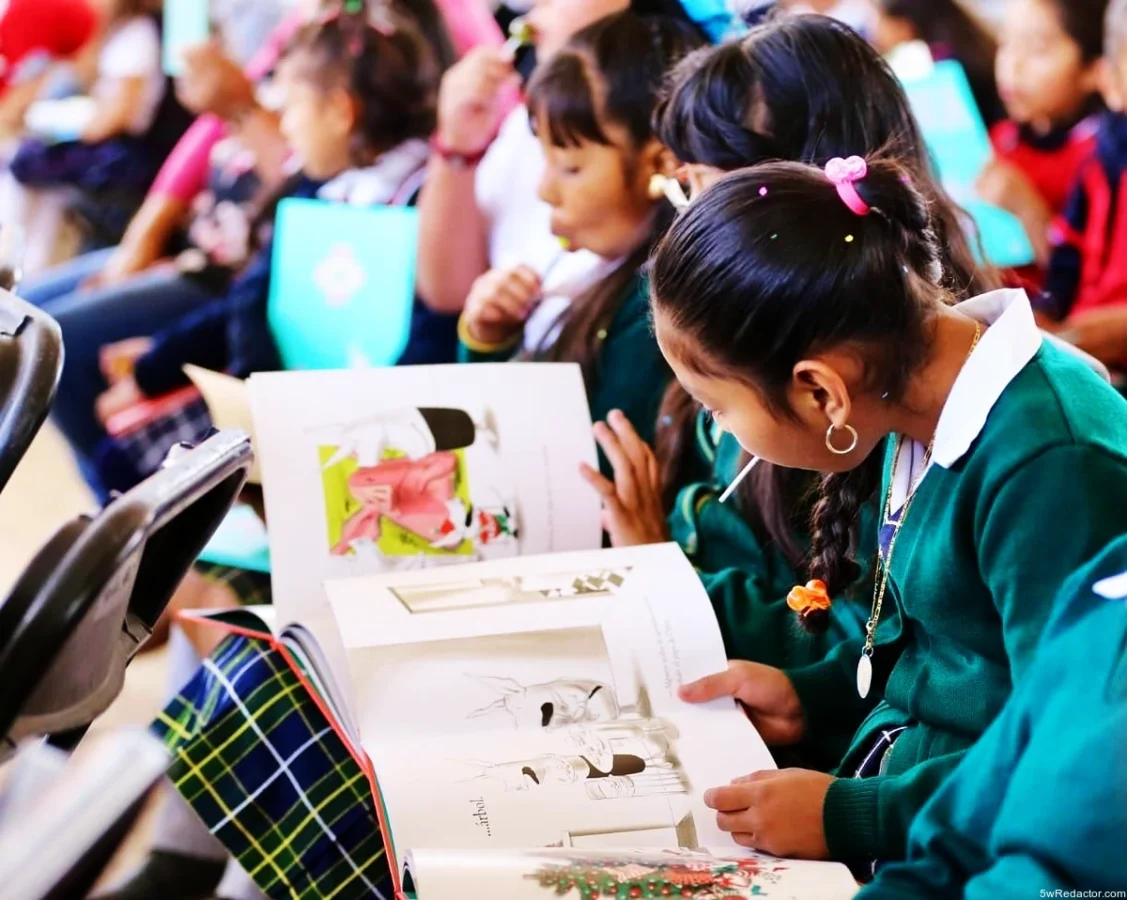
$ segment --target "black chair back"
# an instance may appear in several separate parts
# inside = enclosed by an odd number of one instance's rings
[[[94,518],[79,518],[65,525],[35,558],[0,608],[0,711],[0,732],[10,744],[29,735],[61,735],[77,730],[79,735],[119,695],[128,663],[148,636],[176,589],[233,504],[245,482],[253,457],[249,437],[241,431],[221,432],[186,453],[134,489],[116,499]]]
[[[50,316],[7,291],[0,290],[0,491],[5,486],[47,417],[62,373],[63,347],[59,326]]]

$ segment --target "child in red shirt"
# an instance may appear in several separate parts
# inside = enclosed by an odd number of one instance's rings
[[[1108,0],[1010,0],[1001,34],[996,66],[999,91],[1009,117],[990,132],[997,158],[980,179],[979,194],[986,200],[1011,211],[1021,219],[1036,251],[1040,272],[1023,273],[1038,282],[1050,256],[1049,228],[1054,218],[1063,212],[1083,162],[1094,152],[1097,126],[1099,62],[1103,53],[1103,22]]]
[[[1123,201],[1127,186],[1127,0],[1112,0],[1107,15],[1107,53],[1101,65],[1101,79],[1108,110],[1101,119],[1096,154],[1082,166],[1077,188],[1054,234],[1055,247],[1049,274],[1047,295],[1039,305],[1041,314],[1061,324],[1060,335],[1120,372],[1127,370],[1127,202]]]

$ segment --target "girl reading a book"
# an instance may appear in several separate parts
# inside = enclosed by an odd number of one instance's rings
[[[617,408],[649,439],[669,373],[650,332],[645,278],[639,272],[652,247],[672,219],[674,208],[650,182],[673,173],[677,163],[652,132],[652,112],[666,71],[701,41],[692,29],[667,17],[642,18],[628,12],[605,18],[581,32],[539,69],[528,90],[528,107],[547,162],[540,184],[540,197],[552,207],[552,229],[563,245],[559,253],[582,249],[603,259],[604,276],[585,294],[556,310],[555,322],[533,353],[519,352],[526,321],[542,301],[542,278],[529,266],[493,270],[477,279],[459,324],[463,359],[472,362],[519,358],[581,364],[593,416],[600,418]]]
[[[841,733],[854,735],[834,775],[801,769],[754,773],[747,780],[710,790],[705,799],[738,843],[785,856],[871,862],[904,858],[908,824],[993,719],[1031,663],[1060,585],[1127,525],[1127,405],[1088,365],[1042,339],[1024,291],[998,290],[952,306],[928,203],[910,171],[890,161],[852,157],[817,166],[770,162],[727,176],[707,190],[675,223],[657,249],[651,274],[655,334],[679,381],[748,452],[783,467],[830,473],[822,479],[810,574],[825,590],[795,590],[790,602],[807,630],[826,629],[834,597],[855,570],[849,528],[879,483],[879,562],[865,635],[838,645],[822,661],[788,670],[737,660],[729,670],[683,688],[683,699],[696,702],[738,697],[768,744],[778,748],[822,743]],[[883,474],[862,463],[874,453],[885,457]]]
[[[848,579],[825,634],[808,636],[796,628],[785,598],[804,570],[816,500],[816,475],[761,463],[725,504],[718,498],[748,461],[734,437],[724,433],[674,381],[666,395],[653,451],[625,421],[613,416],[595,430],[626,490],[592,472],[589,477],[605,499],[607,526],[615,546],[676,540],[698,569],[712,599],[730,656],[783,666],[802,665],[820,658],[841,640],[861,634],[867,614],[868,579]],[[902,88],[876,52],[853,31],[828,17],[781,17],[753,30],[745,39],[696,52],[676,69],[658,113],[658,134],[683,165],[695,193],[726,172],[777,157],[823,164],[834,156],[890,148],[913,172],[932,203],[944,255],[945,286],[955,299],[993,287],[991,273],[978,271],[952,203],[930,179],[928,157]],[[851,530],[872,549],[857,552],[866,569],[876,546],[855,523]],[[868,98],[864,105],[851,102],[854,91]],[[866,506],[866,517],[874,516],[875,499]],[[880,469],[879,455],[865,464]]]

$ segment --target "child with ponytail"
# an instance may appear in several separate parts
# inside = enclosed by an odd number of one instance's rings
[[[640,271],[654,244],[673,219],[673,208],[651,181],[672,174],[677,163],[652,133],[652,114],[666,72],[687,53],[703,44],[695,30],[667,16],[643,17],[627,11],[604,18],[580,32],[538,69],[528,89],[527,105],[547,162],[538,192],[552,209],[551,228],[561,243],[557,257],[581,249],[601,259],[602,275],[594,286],[574,300],[556,305],[553,324],[531,353],[519,350],[530,313],[544,304],[542,279],[527,265],[494,270],[478,278],[471,291],[459,326],[463,361],[497,361],[511,358],[580,363],[593,416],[599,420],[615,410],[650,439],[669,373],[650,331],[646,282]]]
[[[1030,664],[1060,584],[1127,527],[1127,404],[1083,362],[1042,339],[1024,291],[998,290],[954,305],[926,196],[915,186],[918,175],[896,163],[852,157],[832,159],[822,168],[792,163],[768,163],[727,176],[708,189],[675,223],[654,254],[651,293],[656,337],[678,380],[748,452],[782,467],[824,472],[810,574],[828,590],[796,592],[794,604],[806,629],[826,629],[834,597],[856,570],[848,533],[871,486],[852,475],[874,453],[885,460],[879,483],[878,565],[865,635],[838,645],[820,662],[787,670],[744,660],[681,690],[691,703],[736,696],[769,745],[786,747],[854,733],[834,775],[800,769],[763,772],[708,792],[705,799],[737,843],[785,856],[871,862],[904,858],[908,823],[999,712]]]
[[[267,319],[272,259],[271,233],[277,201],[286,196],[360,205],[403,204],[419,190],[429,153],[427,138],[434,124],[434,106],[438,72],[434,58],[413,27],[372,22],[360,0],[351,0],[338,12],[299,30],[279,66],[278,79],[285,95],[280,126],[291,148],[298,171],[265,202],[252,228],[256,246],[246,265],[231,283],[225,295],[182,317],[152,337],[133,335],[102,349],[101,361],[91,360],[82,368],[70,367],[63,376],[67,402],[56,406],[55,419],[81,459],[92,459],[105,436],[104,423],[113,415],[145,399],[160,396],[188,384],[182,368],[188,363],[242,377],[283,367]],[[453,334],[447,339],[449,355],[453,354]]]
[[[653,452],[628,425],[611,420],[597,432],[629,494],[612,492],[611,482],[595,480],[605,498],[612,542],[618,546],[675,539],[697,567],[718,615],[729,656],[780,666],[802,665],[819,659],[840,641],[861,634],[868,610],[868,582],[860,576],[875,554],[874,529],[849,523],[850,539],[864,543],[855,553],[863,565],[841,574],[839,598],[826,633],[812,636],[797,628],[787,604],[788,591],[803,579],[813,527],[842,529],[827,503],[817,504],[815,475],[760,463],[728,502],[718,498],[748,461],[735,440],[720,429],[675,382],[665,397]],[[931,179],[927,153],[901,86],[877,53],[856,33],[835,20],[812,15],[774,18],[742,39],[696,52],[676,67],[657,112],[657,133],[683,165],[695,193],[727,171],[775,158],[823,164],[834,156],[889,149],[910,167],[933,208],[944,256],[944,286],[956,300],[994,287],[990,272],[976,270],[970,244],[960,228],[955,207]],[[874,495],[882,460],[876,456],[858,469],[856,490]],[[874,516],[875,500],[862,507],[866,523]],[[867,104],[853,102],[855,94],[867,97]]]

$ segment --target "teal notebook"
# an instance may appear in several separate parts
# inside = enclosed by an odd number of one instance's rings
[[[903,78],[904,87],[943,186],[957,204],[970,215],[978,229],[986,261],[1000,267],[1017,267],[1035,262],[1034,250],[1020,220],[1009,212],[986,203],[976,195],[976,181],[994,154],[988,132],[976,105],[965,72],[958,62],[944,61],[936,64],[926,76]]]
[[[335,369],[394,365],[408,342],[414,298],[418,227],[416,210],[404,207],[357,207],[315,200],[285,199],[279,206],[276,223],[268,319],[286,369]]]
[[[235,504],[198,558],[202,561],[213,565],[228,566],[263,573],[270,573],[270,555],[266,527],[251,507],[244,504]]]
[[[183,53],[186,49],[208,42],[210,35],[210,17],[209,0],[164,0],[163,7],[162,42],[163,70],[169,77],[178,77],[181,73],[183,68],[182,57]]]

